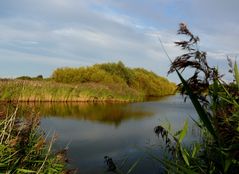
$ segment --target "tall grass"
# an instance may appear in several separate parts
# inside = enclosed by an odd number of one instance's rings
[[[106,85],[91,83],[87,83],[76,85],[78,84],[67,84],[57,83],[53,81],[40,81],[18,80],[10,80],[8,81],[0,81],[0,89],[1,93],[0,96],[0,100],[5,101],[44,101],[53,102],[58,101],[62,102],[73,101],[109,101],[113,102],[115,101],[119,102],[130,101],[136,101],[143,100],[144,97],[142,93],[131,88],[118,85]]]
[[[63,173],[65,166],[65,158],[63,153],[52,153],[52,144],[54,140],[53,136],[50,142],[45,139],[45,135],[39,128],[39,118],[33,113],[26,118],[19,118],[19,114],[18,107],[11,107],[5,106],[5,110],[1,112],[0,127],[0,173]]]
[[[221,174],[226,173],[235,174],[239,173],[239,85],[239,74],[237,64],[229,60],[230,73],[233,73],[234,81],[227,83],[223,81],[221,76],[216,68],[213,68],[208,65],[205,52],[199,50],[198,47],[199,38],[191,33],[185,24],[180,24],[180,29],[178,30],[178,34],[183,34],[190,39],[174,43],[189,52],[175,58],[171,65],[169,73],[176,72],[181,80],[180,88],[183,95],[189,96],[199,117],[199,121],[195,121],[195,122],[203,132],[203,141],[193,144],[191,148],[185,148],[182,143],[182,139],[185,135],[187,131],[187,125],[185,124],[184,128],[176,134],[172,134],[162,126],[157,126],[154,131],[165,140],[166,146],[173,158],[170,160],[157,158],[155,155],[150,154],[153,158],[162,163],[167,172],[180,173],[204,173]],[[186,69],[190,69],[194,70],[194,75],[187,79],[184,79],[180,70],[184,70]]]

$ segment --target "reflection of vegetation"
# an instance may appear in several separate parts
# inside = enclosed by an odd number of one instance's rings
[[[98,104],[94,103],[53,103],[45,102],[43,103],[22,103],[21,107],[24,108],[29,107],[33,107],[34,109],[39,111],[41,115],[46,116],[52,116],[78,119],[95,121],[112,124],[119,125],[123,120],[132,119],[138,119],[152,115],[152,113],[146,112],[141,108],[137,107],[133,107],[129,105],[125,104],[110,104],[102,103]]]
[[[239,73],[236,61],[234,64],[229,60],[230,71],[234,76],[234,81],[230,83],[224,82],[217,69],[209,66],[206,59],[206,53],[198,50],[198,44],[199,38],[193,35],[187,28],[185,24],[180,24],[179,34],[186,35],[190,39],[185,41],[176,42],[176,44],[188,52],[176,58],[172,63],[170,72],[176,72],[182,82],[181,87],[181,93],[189,96],[199,117],[200,122],[195,121],[203,133],[202,142],[192,144],[191,148],[185,148],[182,143],[182,141],[187,132],[188,126],[186,121],[184,127],[181,131],[171,135],[166,129],[161,126],[155,127],[155,132],[165,140],[166,147],[171,154],[171,160],[163,160],[151,154],[152,157],[163,164],[168,173],[186,173],[190,174],[195,173],[228,174],[239,174],[239,90]],[[195,70],[193,76],[186,80],[182,76],[178,71],[183,70],[190,68]]]
[[[39,123],[39,119],[36,115],[31,112],[31,115],[21,119],[18,116],[18,108],[4,106],[3,110],[1,110],[0,129],[0,173],[62,173],[65,167],[65,157],[64,153],[53,154],[51,150],[52,144],[54,136],[50,142],[47,142],[44,136],[44,133],[38,129]]]

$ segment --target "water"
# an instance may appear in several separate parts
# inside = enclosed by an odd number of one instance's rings
[[[189,122],[189,131],[183,143],[187,144],[198,139],[199,133],[189,116],[196,118],[195,110],[190,102],[185,103],[180,95],[165,97],[153,101],[125,104],[105,104],[73,103],[69,104],[57,103],[53,104],[47,103],[41,103],[34,106],[41,111],[41,127],[47,132],[53,133],[54,132],[59,136],[54,146],[54,149],[60,149],[69,146],[68,155],[70,168],[78,168],[78,173],[86,174],[95,173],[102,173],[107,169],[103,159],[105,155],[112,157],[115,163],[119,166],[126,160],[128,161],[123,165],[122,170],[127,171],[134,162],[141,159],[133,173],[160,173],[161,169],[160,164],[150,159],[145,151],[148,147],[158,156],[162,155],[162,151],[160,147],[165,144],[154,133],[154,127],[158,125],[171,126],[172,130],[179,130],[183,125],[187,118]]]

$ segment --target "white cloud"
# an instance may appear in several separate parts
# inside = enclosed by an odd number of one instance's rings
[[[193,31],[201,37],[201,48],[208,52],[209,58],[223,59],[224,55],[231,54],[238,54],[239,27],[238,20],[235,10],[238,4],[236,0],[229,1],[231,2],[213,0],[209,2],[196,0],[197,1],[181,0],[173,1],[159,0],[142,1],[90,0],[86,1],[72,0],[22,0],[21,3],[13,0],[0,1],[0,39],[1,53],[0,58],[3,65],[6,57],[12,60],[19,60],[20,56],[22,61],[17,63],[22,64],[29,62],[37,62],[44,65],[50,70],[51,66],[91,64],[122,59],[126,65],[144,67],[164,75],[167,71],[169,63],[161,47],[158,37],[162,40],[164,46],[170,57],[174,58],[183,52],[174,46],[173,42],[177,39],[176,35],[177,23],[182,20],[188,22]]]
[[[95,31],[83,29],[66,28],[62,29],[54,30],[53,33],[57,35],[65,37],[69,39],[80,40],[82,40],[95,43],[96,44],[100,44],[106,46],[110,46],[110,42],[111,38],[109,35]]]

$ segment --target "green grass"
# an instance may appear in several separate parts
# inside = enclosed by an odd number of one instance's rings
[[[39,81],[17,80],[12,80],[8,81],[0,81],[0,89],[1,93],[0,100],[5,101],[30,101],[28,102],[37,101],[43,101],[54,102],[58,101],[63,102],[73,101],[77,102],[84,101],[112,101],[112,102],[116,101],[120,102],[121,101],[134,101],[143,100],[144,97],[142,93],[130,88],[117,85],[113,85],[109,86],[98,84],[90,83],[86,83],[78,85],[57,83],[53,81]]]
[[[12,106],[5,106],[3,110],[1,110],[0,129],[0,173],[11,173],[15,174],[22,173],[62,173],[65,169],[65,154],[60,152],[56,153],[52,153],[52,144],[55,138],[53,136],[50,141],[47,141],[44,133],[40,130],[39,125],[39,117],[35,114],[33,112],[29,113],[24,113],[26,117],[24,118],[19,117],[18,107]]]

